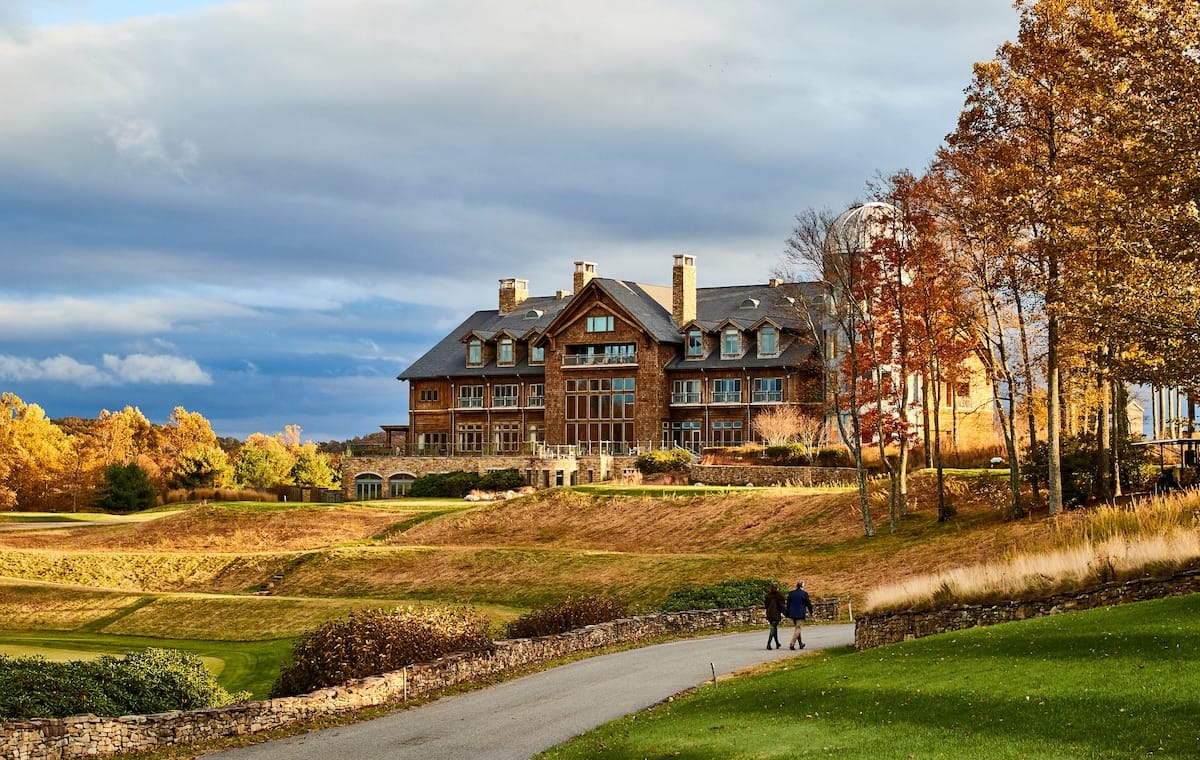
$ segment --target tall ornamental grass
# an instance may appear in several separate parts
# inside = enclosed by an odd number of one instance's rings
[[[927,609],[955,603],[992,603],[1074,590],[1101,583],[1150,575],[1162,575],[1200,563],[1200,492],[1150,499],[1133,508],[1107,506],[1066,515],[1056,524],[1054,550],[1035,553],[1015,553],[999,561],[911,577],[870,591],[864,603],[868,612],[884,612],[905,609]]]

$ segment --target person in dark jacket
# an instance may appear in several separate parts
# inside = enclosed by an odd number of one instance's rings
[[[770,588],[765,597],[764,605],[767,619],[770,625],[767,649],[772,650],[772,640],[777,648],[781,648],[781,643],[778,636],[778,626],[783,617],[786,601],[777,583],[771,583]]]
[[[793,620],[794,628],[789,647],[792,650],[796,649],[798,644],[800,649],[804,649],[801,633],[803,623],[808,613],[813,613],[813,606],[809,594],[804,590],[804,581],[798,580],[795,588],[788,593],[786,601],[786,616]]]

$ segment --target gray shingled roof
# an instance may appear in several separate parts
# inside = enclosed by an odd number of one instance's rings
[[[669,371],[733,369],[748,368],[789,367],[797,366],[813,355],[815,348],[811,340],[802,337],[791,341],[777,357],[759,358],[752,347],[743,357],[723,359],[719,350],[715,350],[702,359],[687,359],[679,355],[666,365],[665,369]]]
[[[531,366],[524,360],[512,367],[499,367],[492,361],[481,367],[466,367],[463,338],[473,331],[486,341],[505,329],[519,338],[531,330],[544,331],[571,300],[551,297],[530,297],[509,314],[501,315],[498,310],[476,311],[397,377],[401,380],[454,376],[524,376],[545,374],[542,365]],[[821,293],[818,283],[790,283],[778,288],[766,284],[697,288],[697,322],[705,331],[714,331],[727,320],[746,330],[767,316],[783,329],[807,336],[808,324],[796,309]],[[683,338],[671,314],[672,288],[606,278],[594,278],[587,286],[600,288],[646,328],[658,342],[681,345]],[[737,360],[721,359],[718,354],[699,361],[685,361],[680,357],[669,365],[669,369],[791,365],[806,359],[813,350],[807,341],[793,341],[777,358],[765,359],[749,356]],[[759,301],[754,308],[741,308],[748,298]],[[535,309],[544,312],[535,319],[527,319],[526,315]]]
[[[494,360],[481,367],[466,367],[466,347],[461,340],[473,331],[486,340],[505,329],[519,337],[532,330],[543,331],[570,300],[549,296],[528,298],[509,314],[500,314],[498,310],[478,311],[471,315],[398,376],[400,380],[454,376],[496,376],[539,375],[544,373],[542,365],[530,365],[523,359],[514,366],[499,367]],[[543,311],[540,317],[530,319],[526,316],[532,311]]]

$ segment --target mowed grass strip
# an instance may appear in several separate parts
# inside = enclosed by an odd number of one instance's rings
[[[1194,655],[1200,648],[1200,594],[949,633],[863,652],[820,652],[790,660],[765,672],[719,683],[641,714],[615,721],[541,755],[545,759],[656,757],[794,758],[834,755],[847,758],[911,757],[980,759],[1002,757],[1072,758],[1195,757],[1200,751],[1195,695],[1200,688],[1200,671]]]

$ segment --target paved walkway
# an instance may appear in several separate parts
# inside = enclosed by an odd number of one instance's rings
[[[760,632],[719,635],[678,641],[586,659],[470,693],[452,696],[373,720],[207,756],[235,760],[324,760],[331,758],[362,760],[417,758],[424,760],[462,760],[466,758],[522,760],[618,717],[646,709],[672,695],[712,680],[714,670],[719,678],[758,664],[800,655],[801,651],[765,650],[766,628]],[[805,627],[806,651],[853,644],[853,625],[842,624]],[[786,629],[780,628],[781,639],[787,641]]]

